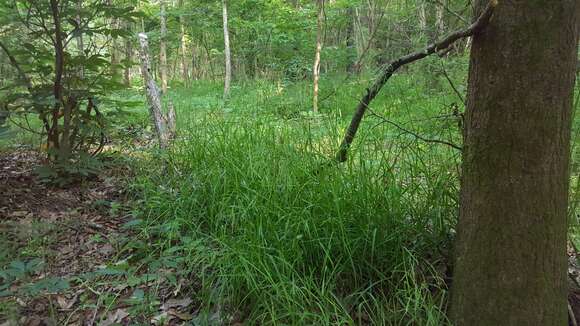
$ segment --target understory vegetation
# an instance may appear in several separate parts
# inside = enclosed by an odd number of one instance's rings
[[[368,123],[368,131],[356,148],[356,154],[348,164],[339,168],[329,161],[340,142],[340,132],[344,123],[337,112],[314,116],[302,111],[293,112],[294,117],[280,116],[272,106],[285,104],[268,101],[256,107],[254,95],[234,96],[227,110],[201,109],[195,103],[188,103],[186,94],[192,92],[193,98],[203,98],[195,87],[181,92],[174,99],[181,123],[179,139],[168,154],[148,158],[139,170],[135,190],[141,197],[139,213],[142,219],[141,232],[151,244],[151,254],[184,256],[192,269],[206,271],[207,275],[200,275],[205,300],[239,313],[259,324],[327,324],[332,323],[411,324],[438,325],[444,320],[446,256],[449,252],[450,226],[456,219],[457,155],[454,149],[427,144],[387,124]],[[446,99],[429,100],[420,89],[409,88],[411,80],[402,78],[391,91],[400,95],[378,104],[377,109],[398,121],[417,119],[427,112],[435,116],[445,114]],[[454,116],[449,111],[449,117],[430,120],[422,124],[423,131],[436,137],[446,137],[457,132],[439,127],[453,123]],[[346,93],[342,99],[334,99],[323,110],[331,110],[336,105],[353,107]],[[256,88],[268,96],[276,89]]]
[[[431,140],[461,144],[461,116],[456,112],[459,100],[445,79],[419,79],[415,70],[396,77],[372,107],[372,114],[365,122],[347,163],[338,166],[332,159],[363,83],[349,81],[339,76],[322,80],[323,87],[333,94],[321,104],[321,114],[309,112],[307,83],[272,84],[266,81],[248,82],[235,87],[227,104],[220,97],[220,82],[197,82],[187,88],[176,86],[167,101],[174,104],[178,118],[178,137],[167,151],[144,147],[154,139],[148,116],[141,106],[124,111],[125,122],[110,129],[116,140],[105,152],[107,164],[130,164],[131,178],[123,177],[128,201],[117,208],[130,216],[125,226],[134,234],[118,239],[118,260],[105,266],[86,282],[105,284],[147,283],[146,279],[164,279],[173,287],[193,287],[199,309],[194,320],[201,325],[231,321],[243,321],[249,324],[306,324],[439,325],[447,323],[446,314],[451,268],[452,243],[457,215],[460,157],[458,149]],[[155,288],[148,288],[146,301],[132,300],[133,313],[145,317],[155,314]],[[577,214],[578,160],[575,153],[572,180],[572,214]],[[12,141],[3,140],[5,149],[16,143],[37,147],[39,143],[25,134],[16,132]],[[144,96],[137,89],[120,92],[114,96],[138,102]],[[463,84],[464,64],[458,61],[451,69],[458,84]],[[4,257],[5,262],[30,259],[30,255]],[[570,237],[576,238],[574,223]]]

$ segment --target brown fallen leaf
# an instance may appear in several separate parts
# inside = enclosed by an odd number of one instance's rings
[[[168,312],[164,312],[156,316],[151,319],[151,324],[156,325],[164,325],[169,322],[174,318],[167,313]]]
[[[130,315],[123,309],[118,309],[114,312],[112,312],[108,314],[108,318],[97,325],[102,326],[108,326],[112,325],[116,323],[119,323],[125,318]]]
[[[29,215],[30,213],[27,211],[14,211],[8,216],[13,217],[25,217]]]
[[[193,319],[193,315],[189,313],[183,312],[179,312],[172,309],[168,311],[168,315],[169,314],[178,318],[181,320],[191,320]]]
[[[112,245],[108,243],[106,243],[100,248],[100,252],[105,255],[108,255],[114,252],[114,249]]]
[[[189,306],[193,301],[189,298],[186,298],[182,299],[170,299],[165,302],[161,307],[161,310],[166,311],[170,309],[171,308],[176,308],[181,307],[181,308]]]
[[[76,295],[69,300],[64,296],[62,295],[57,295],[57,302],[61,310],[70,310],[75,303],[76,303],[78,296],[79,295]]]

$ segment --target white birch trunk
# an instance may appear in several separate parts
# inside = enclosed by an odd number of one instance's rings
[[[322,47],[322,30],[323,10],[324,0],[317,0],[317,26],[316,45],[315,58],[313,68],[313,110],[316,114],[318,111],[318,100],[319,86],[320,64],[320,59]]]
[[[231,56],[229,34],[228,27],[227,0],[222,0],[223,14],[223,22],[224,44],[225,66],[224,94],[224,98],[227,98],[229,96],[231,80]]]
[[[165,148],[169,146],[171,140],[174,136],[172,131],[175,130],[175,115],[174,111],[170,109],[170,112],[167,118],[163,115],[162,111],[161,96],[158,88],[151,74],[151,65],[149,55],[149,51],[147,35],[143,33],[139,33],[141,70],[147,98],[149,105],[149,112],[159,140],[159,145],[161,148]]]

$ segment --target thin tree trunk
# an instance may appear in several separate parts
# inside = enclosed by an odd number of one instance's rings
[[[180,39],[181,65],[180,63],[181,69],[182,77],[185,82],[189,81],[189,77],[187,63],[187,51],[186,36],[185,23],[185,19],[184,15],[180,15]],[[180,0],[179,4],[181,9],[183,9],[183,0]]]
[[[111,58],[111,73],[112,77],[116,79],[119,75],[118,69],[119,65],[118,42],[116,37],[112,37],[111,43],[109,49],[110,54]],[[112,28],[116,28],[119,27],[119,19],[117,18],[113,18],[110,22]],[[114,5],[113,4],[112,0],[108,0],[108,5],[112,7]]]
[[[480,34],[474,36],[472,45],[466,118],[459,222],[457,228],[453,285],[451,299],[451,315],[454,325],[521,325],[554,326],[567,325],[567,262],[566,251],[571,119],[578,37],[577,29],[579,2],[566,0],[500,1],[489,26]],[[484,0],[480,0],[477,8],[481,8]]]
[[[222,0],[223,16],[223,23],[224,43],[225,65],[225,69],[224,92],[224,99],[228,98],[230,90],[231,76],[232,72],[231,71],[231,58],[230,43],[228,27],[227,0]]]
[[[324,0],[317,0],[317,22],[316,43],[315,56],[313,68],[313,110],[315,113],[318,112],[318,98],[319,88],[320,66],[320,61],[322,46],[322,41],[323,33],[322,29]]]
[[[191,78],[195,80],[199,79],[198,78],[198,73],[197,68],[199,57],[197,54],[198,53],[197,48],[194,43],[194,45],[191,48]]]
[[[170,112],[167,119],[162,112],[161,94],[151,74],[151,65],[149,55],[149,49],[147,35],[143,33],[139,33],[140,48],[141,70],[149,106],[149,112],[159,140],[159,144],[161,148],[166,148],[170,143],[171,138],[173,138],[172,132],[175,128],[175,126],[170,124],[175,121],[174,114],[171,110],[172,106],[170,106]]]
[[[130,38],[126,38],[125,41],[125,57],[124,78],[124,84],[127,88],[131,86],[131,63],[133,54],[133,50],[132,41]],[[127,23],[127,29],[131,29],[131,23]]]
[[[348,74],[352,74],[359,70],[355,67],[357,56],[355,36],[355,11],[353,7],[348,7],[347,12],[348,22],[346,34],[347,59],[347,63],[346,70]]]
[[[58,149],[59,151],[64,150],[58,155],[66,156],[68,153],[69,143],[60,144],[59,139],[60,132],[59,127],[60,110],[63,106],[64,101],[62,80],[64,72],[64,47],[62,35],[59,4],[57,0],[50,0],[51,13],[52,15],[54,26],[54,38],[55,60],[55,74],[53,88],[53,94],[55,101],[51,114],[52,114],[52,119],[50,129],[47,131],[48,149]],[[64,111],[66,122],[71,115]]]
[[[84,56],[84,48],[83,31],[79,31],[76,40],[79,53],[82,56]],[[81,14],[83,7],[83,0],[78,0],[77,3],[77,22],[78,26],[82,26]],[[79,68],[79,77],[81,80],[84,79],[84,67],[81,65]]]
[[[159,57],[160,63],[160,73],[161,87],[164,95],[167,91],[168,86],[167,65],[166,40],[167,32],[166,19],[166,15],[165,0],[161,0],[160,3],[160,53]]]

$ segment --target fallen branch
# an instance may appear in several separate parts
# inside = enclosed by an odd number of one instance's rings
[[[353,141],[362,119],[369,105],[392,75],[401,67],[405,65],[424,58],[447,48],[458,40],[476,34],[488,24],[498,0],[492,0],[487,6],[485,10],[474,23],[465,29],[457,31],[417,52],[412,53],[394,60],[390,64],[383,68],[379,76],[359,102],[336,156],[337,162],[345,162],[347,159],[348,150]]]

